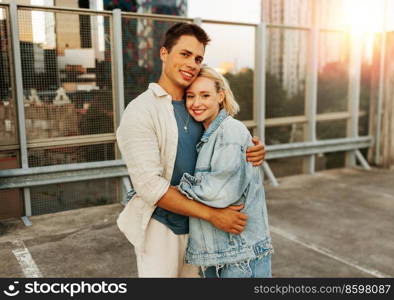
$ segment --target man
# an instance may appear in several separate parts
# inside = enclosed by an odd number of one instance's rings
[[[193,175],[197,157],[196,146],[202,135],[202,126],[191,118],[186,110],[183,99],[184,89],[191,84],[198,74],[209,38],[202,28],[193,24],[177,23],[168,30],[160,54],[162,62],[162,71],[158,84],[152,82],[146,91],[130,102],[123,114],[120,126],[117,131],[117,141],[128,170],[136,194],[128,203],[118,218],[118,226],[135,248],[139,277],[198,277],[198,270],[196,266],[185,264],[183,260],[188,238],[188,215],[208,221],[218,229],[234,234],[239,234],[245,228],[247,216],[239,211],[243,206],[234,206],[222,209],[212,208],[184,196],[175,188],[170,187],[178,185],[181,177],[185,171]],[[257,165],[261,164],[265,154],[264,147],[260,144],[249,149],[248,160]]]

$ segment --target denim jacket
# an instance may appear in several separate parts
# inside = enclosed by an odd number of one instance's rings
[[[232,205],[244,204],[243,212],[249,216],[246,227],[242,233],[238,235],[225,232],[218,229],[208,222],[201,219],[190,217],[189,226],[190,231],[188,244],[185,257],[186,263],[205,266],[235,263],[263,256],[272,253],[273,251],[268,223],[267,210],[263,185],[259,168],[254,167],[246,161],[246,149],[253,145],[249,131],[241,122],[232,118],[222,109],[218,115],[205,132],[197,145],[198,157],[194,176],[185,173],[180,182],[178,189],[189,198],[196,200],[211,207],[222,208]]]

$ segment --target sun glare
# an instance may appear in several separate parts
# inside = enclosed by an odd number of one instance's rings
[[[345,25],[348,27],[353,34],[361,35],[366,34],[371,34],[382,31],[383,27],[384,15],[384,0],[344,0],[343,5],[343,16]]]

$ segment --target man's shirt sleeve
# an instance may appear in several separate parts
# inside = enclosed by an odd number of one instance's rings
[[[160,159],[160,152],[158,140],[152,120],[152,118],[147,109],[132,109],[126,109],[119,127],[117,130],[117,140],[122,157],[126,164],[131,181],[135,190],[142,198],[145,201],[151,205],[155,205],[158,200],[166,193],[170,184],[163,176],[164,169]]]

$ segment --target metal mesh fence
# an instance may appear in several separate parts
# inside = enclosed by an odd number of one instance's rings
[[[394,53],[394,29],[393,31],[387,32],[386,35],[386,46],[385,50],[386,60],[387,61],[385,69],[385,74],[384,97],[387,99],[391,99],[391,101],[393,101],[394,89],[394,59],[393,61]],[[393,107],[388,104],[386,105],[388,106],[383,108],[383,109],[391,112],[391,114],[394,112]],[[383,129],[387,131],[388,128]],[[394,3],[392,3],[392,6],[394,6]],[[386,133],[389,134],[389,132]]]
[[[101,180],[96,180],[73,183],[66,183],[49,185],[31,188],[31,196],[32,214],[37,215],[87,207],[98,205],[109,204],[119,202],[118,187],[118,179],[103,179]]]
[[[161,71],[161,62],[159,54],[159,50],[162,44],[162,39],[168,28],[175,24],[175,22],[156,20],[148,18],[143,19],[139,19],[128,16],[122,16],[122,23],[123,60],[125,106],[140,94],[147,89],[149,83],[158,81]]]
[[[269,45],[266,49],[267,53],[266,58],[266,118],[274,120],[278,118],[297,116],[304,116],[305,112],[305,91],[307,72],[307,65],[308,51],[307,47],[309,39],[308,32],[303,30],[287,30],[275,28],[268,28],[267,33],[267,44]],[[300,142],[304,142],[304,124],[296,123],[284,126],[272,126],[266,129],[266,144],[282,144]]]
[[[304,125],[299,123],[295,123],[285,126],[265,127],[266,139],[265,143],[268,145],[271,145],[302,142],[304,141]]]
[[[303,173],[303,161],[305,157],[301,156],[296,156],[298,157],[290,157],[286,158],[274,159],[270,160],[269,163],[271,169],[274,173],[276,178],[277,177],[281,177],[294,175]]]
[[[49,8],[39,8],[18,7],[18,18],[21,66],[23,85],[25,121],[26,126],[21,132],[26,134],[28,142],[28,167],[40,167],[53,165],[100,161],[118,159],[115,149],[114,106],[112,68],[112,17],[106,13],[74,11],[62,11]],[[309,52],[309,32],[300,28],[278,28],[270,24],[267,29],[266,94],[266,145],[303,142],[305,138],[305,99],[306,69]],[[329,29],[321,29],[319,33],[317,101],[318,114],[334,113],[318,121],[316,131],[318,140],[346,137],[348,121],[348,101],[350,46],[349,35]],[[237,117],[242,120],[254,120],[253,94],[256,26],[249,25],[245,26],[204,22],[202,26],[212,39],[205,54],[205,62],[221,71],[227,78],[241,107],[241,112]],[[164,32],[177,21],[164,21],[152,16],[139,17],[122,14],[123,67],[125,106],[148,87],[148,83],[157,81],[161,71],[159,52]],[[0,7],[0,169],[19,168],[18,133],[13,81],[13,71],[8,10],[7,6]],[[99,204],[116,202],[119,197],[119,179],[107,179],[78,183],[56,184],[30,188],[33,215]],[[290,23],[279,14],[267,15],[269,22],[291,25],[311,26],[310,0],[298,0],[291,4],[298,16]],[[301,173],[306,156],[272,160],[272,168],[277,176]],[[344,153],[332,153],[324,155],[317,155],[316,170],[334,167],[344,167]],[[369,110],[368,102],[376,81],[362,84],[360,110]],[[5,206],[4,198],[15,199],[16,203],[22,203],[22,190],[14,190],[12,195],[0,191],[0,208]],[[368,115],[360,115],[359,134],[367,135]],[[243,45],[241,52],[223,51],[235,42]],[[362,75],[376,71],[370,66],[362,65]],[[320,20],[323,27],[331,26],[331,18]],[[392,69],[390,65],[387,72],[390,87]],[[391,55],[392,49],[388,47],[387,56]],[[159,12],[149,10],[138,12]],[[73,7],[79,6],[74,0]],[[393,39],[389,36],[389,46]],[[385,92],[391,94],[391,88]]]
[[[12,94],[11,83],[11,72],[10,68],[11,64],[10,51],[10,36],[9,31],[10,29],[8,23],[9,22],[8,11],[4,8],[0,7],[0,145],[8,145],[17,144],[17,129],[16,108],[15,99]]]
[[[344,152],[332,152],[330,153],[326,153],[322,154],[322,158],[323,156],[325,160],[325,168],[322,170],[329,169],[344,168],[346,160],[345,162],[346,153]]]
[[[0,170],[14,169],[19,168],[19,154],[17,151],[11,150],[7,150],[9,151],[0,151]]]
[[[309,39],[307,31],[299,30],[286,30],[274,28],[267,29],[267,41],[268,45],[266,59],[266,117],[270,118],[294,116],[300,116],[304,115],[305,105],[305,83],[306,85],[308,51],[307,47]]]
[[[9,218],[18,217],[22,215],[23,213],[23,206],[22,193],[20,189],[9,189],[5,190],[0,190],[0,220]]]
[[[261,14],[262,20],[266,23],[286,25],[301,26],[309,26],[311,23],[312,8],[312,4],[310,0],[292,0],[288,1],[266,0],[261,0],[261,4],[262,8]],[[287,13],[291,10],[291,14]]]
[[[28,149],[28,159],[29,167],[39,167],[52,165],[115,160],[115,147],[114,136],[108,142],[109,134],[114,134],[114,113],[111,60],[111,21],[109,16],[71,12],[55,12],[50,10],[40,11],[32,9],[18,9],[18,15],[23,82],[26,135],[29,143],[34,143],[35,147]],[[33,215],[48,213],[101,204],[112,203],[119,199],[117,191],[119,180],[113,179],[74,183],[50,185],[31,188],[30,191]],[[81,145],[82,136],[89,136],[87,141]]]
[[[344,32],[325,32],[321,31],[319,35],[319,44],[317,98],[317,112],[320,113],[347,111],[348,99],[349,73],[349,58],[350,45],[349,34]]]
[[[18,217],[23,214],[22,189],[9,189],[7,190],[0,190],[0,219],[5,219],[13,217]],[[0,170],[14,169],[19,168],[19,155],[17,151],[10,150],[8,151],[0,151]]]
[[[319,35],[318,64],[317,102],[317,113],[320,114],[334,112],[348,111],[349,70],[350,50],[350,42],[349,35],[344,32],[328,32],[320,31]],[[347,137],[347,119],[328,122],[317,122],[316,127],[316,136],[318,140],[341,138]],[[321,156],[325,158],[325,169],[340,168],[345,166],[345,152],[335,152],[333,153],[326,153]]]
[[[29,167],[38,167],[51,165],[64,164],[77,163],[112,160],[115,159],[115,147],[114,143],[109,143],[107,144],[103,144],[80,146],[68,146],[45,149],[33,149],[29,151]]]
[[[254,26],[246,26],[222,24],[213,24],[203,22],[202,27],[208,34],[211,40],[205,51],[204,62],[205,63],[221,72],[229,82],[232,91],[236,100],[240,106],[240,111],[235,117],[240,120],[253,120],[254,116],[253,112],[254,108],[254,87],[255,47],[255,32],[256,30]],[[225,51],[222,49],[229,49],[234,47],[234,41],[242,47],[234,51]]]
[[[316,136],[318,140],[333,139],[341,138],[345,138],[347,133],[347,120],[340,120],[338,121],[322,122],[318,122],[316,126]]]
[[[110,25],[109,16],[85,15],[70,13],[29,10],[18,10],[24,95],[25,95],[26,132],[28,141],[58,137],[88,135],[114,132],[111,62]]]
[[[378,57],[379,51],[377,51],[381,42],[381,36],[377,34],[369,36],[371,37],[363,41],[362,50],[362,59],[360,79],[360,104],[359,108],[360,112],[359,123],[359,130],[358,134],[361,136],[367,136],[369,133],[369,127],[371,107],[371,103],[376,103],[378,96],[378,87],[379,81],[378,70],[374,66],[378,65]]]

